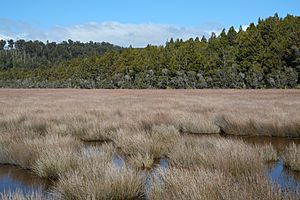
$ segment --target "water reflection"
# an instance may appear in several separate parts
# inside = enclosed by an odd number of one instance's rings
[[[284,161],[280,160],[277,162],[268,164],[268,169],[267,173],[268,175],[274,183],[279,184],[281,187],[285,188],[289,188],[293,189],[300,188],[300,172],[295,171],[291,170],[290,169],[285,167],[283,162]],[[293,143],[297,144],[295,145],[300,145],[300,139],[283,138],[277,137],[254,136],[249,137],[243,136],[228,136],[229,138],[236,139],[240,139],[246,142],[251,144],[256,145],[270,144],[276,149],[280,156],[282,155],[287,147]]]
[[[282,160],[279,161],[275,163],[270,163],[268,167],[268,175],[271,179],[273,182],[278,184],[283,188],[288,188],[295,189],[300,187],[300,173],[287,169],[289,168],[284,167],[284,164]]]
[[[165,157],[161,157],[160,159],[156,160],[155,161],[154,165],[155,167],[149,172],[148,172],[145,185],[145,189],[146,199],[149,199],[149,192],[151,191],[154,182],[157,184],[162,184],[162,178],[160,173],[158,172],[163,171],[163,172],[166,171],[169,167],[169,162],[167,158]]]
[[[300,145],[300,139],[284,138],[280,137],[276,137],[258,136],[248,136],[250,137],[244,136],[224,136],[227,138],[236,139],[240,139],[248,143],[253,144],[261,145],[264,144],[272,144],[274,148],[278,151],[279,154],[281,154],[284,152],[285,148],[289,146],[290,144],[295,143],[296,145]]]
[[[167,170],[169,166],[169,162],[167,158],[166,157],[162,157],[161,159],[160,157],[157,167],[153,170],[158,170],[159,169],[163,170]]]
[[[25,193],[30,193],[34,191],[45,193],[46,193],[46,191],[50,186],[50,182],[44,179],[42,179],[32,174],[28,171],[14,166],[4,165],[0,165],[0,191],[1,193],[9,191],[13,192],[17,190],[22,192]]]
[[[125,162],[123,158],[119,155],[115,154],[116,155],[113,155],[112,161],[114,165],[115,166],[121,169],[121,168],[125,167]]]

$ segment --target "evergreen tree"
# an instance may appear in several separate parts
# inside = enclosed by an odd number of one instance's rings
[[[219,35],[212,33],[208,41],[204,35],[200,41],[198,37],[184,41],[180,38],[175,39],[171,38],[164,46],[158,46],[148,45],[144,48],[124,48],[103,42],[91,42],[85,43],[70,40],[59,43],[51,42],[16,40],[0,40],[0,87],[64,87],[87,88],[206,88],[288,88],[299,87],[300,73],[300,17],[289,15],[282,19],[276,14],[265,19],[259,19],[257,26],[252,22],[245,31],[241,26],[238,32],[231,26],[227,33],[224,28]]]

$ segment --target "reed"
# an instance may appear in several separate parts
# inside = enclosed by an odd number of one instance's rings
[[[74,171],[59,180],[57,187],[55,189],[56,197],[59,199],[73,200],[90,199],[141,199],[144,195],[144,176],[143,174],[131,169],[123,167],[124,168],[118,168],[109,162],[95,160],[86,163],[82,163],[80,172]]]
[[[266,176],[259,174],[244,175],[237,177],[225,174],[221,171],[195,167],[194,169],[171,168],[166,171],[162,171],[158,172],[160,175],[153,178],[153,185],[149,190],[148,196],[150,200],[176,199],[207,200],[205,199],[214,200],[228,200],[235,199],[239,200],[248,199],[271,200],[278,199],[284,199],[295,200],[298,198],[296,192],[290,191],[282,191],[279,187],[272,185]]]
[[[269,162],[276,161],[279,159],[279,156],[275,148],[270,144],[265,144],[261,145],[254,145],[254,147],[265,162]]]
[[[298,171],[300,171],[300,146],[293,143],[293,144],[287,147],[282,157],[283,157],[284,164],[288,167],[289,167],[293,170]]]
[[[266,162],[278,159],[277,153],[271,145],[253,146],[242,141],[222,138],[219,134],[248,135],[264,135],[282,137],[300,137],[300,94],[298,90],[64,90],[14,90],[0,89],[0,96],[0,111],[0,163],[5,164],[12,164],[28,169],[42,177],[57,180],[54,189],[55,199],[146,199],[145,187],[148,179],[145,174],[156,174],[155,161],[162,157],[168,159],[170,169],[161,170],[160,175],[156,177],[150,193],[152,199],[299,199],[299,193],[285,192],[270,183],[265,175]],[[294,170],[300,170],[299,161],[299,146],[291,145],[283,156],[285,164]],[[125,163],[122,167],[114,165],[114,156],[121,156]],[[87,145],[86,141],[98,141],[96,146]]]
[[[0,196],[1,200],[52,200],[52,197],[48,196],[46,196],[39,191],[35,191],[28,194],[24,194],[24,192],[18,190],[13,192],[9,191],[2,193],[0,193]]]
[[[252,146],[245,143],[241,141],[236,140],[236,141],[225,139],[213,137],[197,138],[193,137],[185,138],[183,137],[178,143],[176,147],[170,155],[171,165],[177,167],[186,168],[201,167],[219,170],[221,170],[225,173],[228,173],[232,175],[238,176],[242,174],[261,172],[264,170],[264,166],[262,158],[259,154]]]

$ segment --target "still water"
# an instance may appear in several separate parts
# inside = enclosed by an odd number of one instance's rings
[[[283,188],[292,188],[290,189],[300,188],[300,172],[295,171],[288,169],[290,168],[285,167],[283,162],[280,158],[279,161],[271,163],[268,164],[268,171],[266,172],[268,176],[269,176],[273,183],[278,184]],[[241,137],[229,136],[230,138],[234,138],[241,139],[246,142],[252,144],[260,145],[261,144],[272,144],[273,146],[277,151],[280,157],[283,154],[286,148],[287,147],[293,143],[297,144],[295,145],[300,145],[300,139],[281,138],[277,137],[264,137],[260,136],[250,137]]]
[[[50,181],[48,181],[44,179],[42,179],[37,176],[33,175],[30,171],[19,168],[14,166],[8,165],[0,165],[0,193],[7,192],[12,191],[10,192],[19,191],[24,193],[39,192],[44,193],[46,194],[48,189],[50,188]]]
[[[31,173],[30,171],[22,169],[18,167],[9,165],[0,165],[0,193],[11,191],[12,192],[16,191],[20,191],[24,193],[40,192],[46,195],[50,190],[51,185],[50,181],[40,178]],[[266,173],[275,184],[279,184],[283,188],[300,188],[300,172],[296,172],[289,169],[285,167],[282,160],[277,161],[279,162],[271,163],[269,164]],[[284,138],[260,137],[237,137],[229,136],[229,138],[234,139],[240,139],[248,143],[253,144],[272,144],[279,154],[280,155],[283,153],[285,148],[289,145],[293,143],[300,145],[300,140]],[[146,186],[151,187],[151,181],[150,176],[154,176],[157,174],[157,170],[168,170],[168,158],[162,158],[156,161],[155,166],[151,171],[147,180]],[[113,155],[113,162],[117,167],[121,168],[125,166],[125,162],[122,156],[118,155]]]

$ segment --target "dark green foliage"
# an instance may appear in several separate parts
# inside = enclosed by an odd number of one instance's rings
[[[300,86],[300,17],[289,15],[284,18],[280,18],[276,15],[260,21],[256,25],[252,22],[245,31],[241,29],[237,32],[232,26],[228,31],[224,29],[218,37],[214,32],[208,40],[203,36],[200,41],[199,37],[185,41],[171,38],[164,46],[155,46],[149,45],[144,48],[123,48],[106,43],[81,43],[70,40],[57,44],[53,42],[44,44],[38,41],[10,40],[6,41],[0,40],[0,87],[49,88],[63,87],[74,88],[159,88],[163,89],[170,88],[295,88]]]
[[[0,50],[3,50],[6,44],[6,41],[4,40],[0,40]]]
[[[13,40],[8,40],[7,42],[1,39],[0,44],[0,69],[19,68],[31,70],[34,68],[43,68],[55,65],[65,61],[80,57],[80,58],[84,58],[90,56],[102,56],[105,52],[113,50],[120,51],[124,48],[122,48],[108,43],[98,43],[90,42],[88,43],[74,42],[70,40],[57,44],[54,42],[50,43],[48,42],[45,44],[39,41],[32,41],[18,40],[14,42]],[[8,45],[5,47],[6,43]]]

